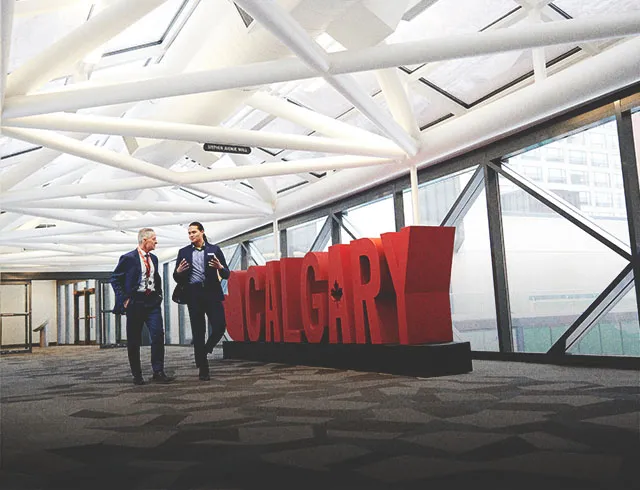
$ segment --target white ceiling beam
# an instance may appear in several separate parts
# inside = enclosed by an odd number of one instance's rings
[[[84,23],[79,27],[40,52],[15,70],[9,75],[6,96],[22,95],[37,89],[52,79],[58,74],[67,72],[74,64],[146,15],[167,0],[137,0],[133,3],[129,0],[121,0],[104,9]]]
[[[8,264],[18,262],[22,262],[29,263],[39,259],[47,259],[56,257],[61,258],[71,257],[67,252],[61,249],[57,252],[53,251],[28,251],[6,254],[0,254],[0,264]]]
[[[165,139],[203,143],[208,142],[229,145],[242,145],[252,147],[262,147],[346,154],[388,157],[400,157],[406,154],[392,142],[375,140],[364,142],[353,141],[342,139],[247,130],[148,120],[59,113],[3,120],[3,126],[64,131],[88,132],[99,134]]]
[[[392,68],[381,70],[376,70],[376,76],[390,111],[394,118],[406,132],[416,140],[420,137],[420,130],[409,100],[406,87],[401,80],[399,70]]]
[[[312,171],[319,171],[377,165],[393,163],[395,159],[361,156],[344,156],[275,163],[248,167],[222,168],[199,171],[181,172],[174,172],[132,157],[127,154],[118,153],[82,143],[69,138],[53,134],[40,130],[30,130],[4,127],[2,133],[12,137],[58,150],[110,166],[179,185],[196,184],[218,181],[239,180],[256,177],[264,177]]]
[[[351,75],[341,75],[337,76],[330,73],[330,63],[326,53],[310,36],[290,14],[273,0],[237,0],[237,3],[261,24],[279,39],[306,64],[323,76],[327,83],[340,93],[409,155],[417,153],[417,145],[415,140],[409,135],[392,119],[388,117],[355,80]]]
[[[275,191],[271,185],[264,179],[260,178],[255,178],[253,179],[249,179],[249,183],[253,188],[253,189],[263,200],[273,208],[275,207],[277,196]],[[246,156],[240,155],[230,155],[231,160],[238,166],[248,166],[252,165],[251,161]]]
[[[111,221],[94,215],[93,216],[89,216],[85,213],[60,212],[60,213],[39,209],[24,209],[20,208],[19,213],[40,218],[44,218],[50,220],[61,221],[69,223],[100,226],[100,227],[109,229],[114,228]],[[3,208],[9,211],[16,212],[15,209],[7,207],[3,204]]]
[[[115,232],[111,233],[87,234],[87,241],[80,240],[77,235],[71,236],[70,235],[49,237],[28,237],[28,243],[49,243],[74,244],[83,243],[82,248],[87,248],[92,249],[95,245],[90,242],[98,240],[101,246],[117,247],[118,250],[121,250],[121,245],[132,244],[132,238],[120,232]],[[167,237],[162,237],[163,243],[168,241]],[[183,240],[175,242],[178,246]]]
[[[545,46],[630,36],[640,33],[640,12],[557,21],[531,26],[526,30],[511,28],[432,38],[420,41],[377,46],[355,50],[328,54],[331,74],[348,73],[484,55]],[[96,86],[91,85],[26,96],[8,97],[5,102],[4,116],[10,118],[108,105],[260,85],[317,77],[318,73],[295,58],[277,60],[162,77],[151,78],[146,80]]]
[[[12,31],[15,8],[15,0],[1,0],[0,9],[0,96],[0,113],[1,115],[7,86],[7,76],[11,49]]]
[[[57,254],[57,257],[51,253],[43,252],[24,252],[20,254],[11,254],[17,256],[10,259],[5,259],[0,255],[0,263],[3,264],[3,269],[13,263],[16,266],[20,266],[30,268],[37,264],[37,272],[41,272],[46,271],[49,267],[53,269],[57,266],[64,266],[66,271],[68,265],[91,265],[93,271],[93,267],[100,265],[106,265],[111,264],[111,270],[117,262],[117,258],[97,255],[85,256],[74,256],[70,254]],[[131,248],[135,248],[135,242]]]
[[[200,182],[206,177],[208,181],[240,180],[258,177],[268,177],[314,171],[323,171],[371,166],[378,166],[396,163],[396,159],[388,159],[373,157],[343,156],[312,159],[255,165],[244,167],[212,169],[206,175],[202,172],[191,172],[182,174],[183,182],[188,183]]]
[[[16,128],[2,127],[2,133],[11,137],[53,149],[110,166],[174,184],[181,184],[180,174],[130,156],[126,154],[118,153],[102,148],[79,142],[67,137],[43,130],[29,130]]]
[[[54,227],[24,230],[16,230],[10,231],[4,230],[0,237],[0,243],[5,243],[10,244],[33,238],[55,237],[69,235],[76,235],[86,233],[92,234],[103,230],[103,227],[94,225],[89,226],[73,224],[74,225],[65,224],[65,226],[58,226]]]
[[[7,203],[16,203],[39,200],[113,193],[165,187],[175,185],[146,177],[134,177],[105,181],[80,183],[69,185],[58,185],[45,188],[39,188],[27,190],[15,191],[0,194],[0,202]],[[217,183],[183,186],[228,202],[254,209],[259,212],[268,212],[269,208],[260,201],[251,199],[248,195],[229,188],[223,184]]]
[[[257,91],[247,100],[246,104],[253,108],[292,122],[296,124],[332,138],[346,138],[358,141],[374,141],[380,144],[392,145],[398,149],[397,145],[386,138],[327,116],[297,105],[274,95],[269,94],[263,91]]]
[[[248,210],[239,206],[235,206],[205,202],[167,202],[157,201],[151,202],[114,199],[53,199],[55,200],[23,202],[18,205],[8,205],[0,201],[0,207],[10,209],[19,208],[23,209],[32,208],[101,210],[120,211],[159,212],[192,213],[221,214],[226,213],[244,216],[255,216],[268,214]]]

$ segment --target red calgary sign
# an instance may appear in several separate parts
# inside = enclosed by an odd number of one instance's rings
[[[380,238],[365,238],[329,247],[328,252],[309,252],[302,258],[285,258],[259,266],[252,266],[246,271],[233,271],[228,282],[228,295],[225,306],[228,332],[234,341],[277,342],[405,344],[410,345],[453,341],[449,294],[455,227],[409,226],[398,232],[382,234]]]

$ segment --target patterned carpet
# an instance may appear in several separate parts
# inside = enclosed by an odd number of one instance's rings
[[[629,489],[640,488],[640,376],[639,372],[474,360],[472,373],[435,378],[422,378],[220,359],[221,351],[214,352],[211,382],[198,382],[190,348],[167,347],[167,372],[178,377],[171,385],[134,386],[128,373],[125,349],[102,349],[78,346],[35,349],[33,353],[0,357],[1,434],[0,489],[113,489],[117,490],[188,489],[456,489],[487,484],[504,489]],[[143,363],[149,366],[149,348],[143,348]]]

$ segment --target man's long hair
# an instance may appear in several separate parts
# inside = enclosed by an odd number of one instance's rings
[[[189,227],[194,226],[200,231],[203,232],[203,238],[205,243],[209,243],[207,239],[206,235],[204,232],[204,228],[202,224],[199,222],[195,221],[191,223],[190,222]]]

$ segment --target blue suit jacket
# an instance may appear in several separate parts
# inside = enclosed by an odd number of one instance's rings
[[[212,299],[220,301],[224,301],[224,294],[217,273],[218,269],[208,266],[207,263],[214,253],[224,268],[219,270],[221,279],[228,279],[230,275],[230,271],[223,253],[220,248],[216,245],[205,242],[204,253],[205,251],[205,280],[204,282],[205,288],[212,292]],[[189,283],[190,274],[191,274],[193,252],[194,248],[191,244],[179,250],[173,275],[176,282],[181,285],[185,285]],[[177,268],[184,257],[190,267],[181,273],[177,273]],[[181,298],[183,302],[187,302],[189,298]]]
[[[111,276],[111,284],[115,294],[115,305],[112,311],[117,314],[125,314],[124,302],[132,297],[137,290],[139,285],[142,272],[138,250],[136,249],[121,256],[117,265]],[[162,299],[162,286],[161,277],[159,273],[158,259],[154,254],[150,253],[150,257],[153,263],[155,271],[154,278],[154,285],[156,296]]]

